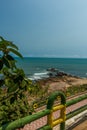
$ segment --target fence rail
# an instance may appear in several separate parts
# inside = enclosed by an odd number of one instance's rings
[[[59,91],[58,92],[54,92],[51,96],[49,96],[46,110],[40,111],[42,112],[37,112],[36,114],[30,115],[20,119],[14,121],[10,123],[4,125],[0,127],[0,130],[14,130],[18,128],[20,128],[26,125],[27,124],[32,122],[36,120],[45,116],[47,116],[47,124],[44,126],[38,129],[39,130],[52,130],[54,126],[58,125],[59,123],[60,125],[60,130],[65,130],[65,121],[70,118],[71,118],[76,115],[87,109],[87,105],[81,107],[68,114],[66,114],[66,107],[70,106],[79,102],[83,100],[87,99],[87,94],[83,95],[85,96],[80,96],[79,98],[73,99],[66,102],[66,98],[63,92]],[[55,120],[53,118],[53,112],[56,111],[57,111],[60,110],[60,117]],[[61,99],[61,104],[59,104],[56,106],[54,106],[54,102],[57,98],[58,99],[59,96]]]

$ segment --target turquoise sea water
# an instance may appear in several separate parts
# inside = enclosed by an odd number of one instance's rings
[[[73,58],[30,58],[18,59],[17,57],[17,66],[24,69],[25,73],[28,77],[34,77],[38,78],[42,76],[42,74],[45,78],[47,72],[46,69],[51,68],[55,68],[61,71],[63,71],[70,74],[77,76],[83,77],[87,77],[87,59]]]

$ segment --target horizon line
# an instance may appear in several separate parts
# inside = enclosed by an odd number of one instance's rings
[[[68,58],[77,59],[87,59],[87,57],[47,57],[43,56],[45,57],[41,56],[23,56],[23,58],[66,58],[70,59]],[[21,58],[19,57],[13,56],[16,58]]]

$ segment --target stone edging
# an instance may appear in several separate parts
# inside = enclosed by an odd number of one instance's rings
[[[72,128],[73,128],[83,121],[87,119],[87,110],[83,111],[85,112],[82,112],[79,114],[73,117],[66,121],[66,130],[72,130]]]

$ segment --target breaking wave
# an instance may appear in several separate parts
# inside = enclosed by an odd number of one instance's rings
[[[31,76],[29,76],[29,79],[32,80],[37,80],[45,78],[48,78],[49,77],[48,72],[41,72],[43,73],[38,72],[40,73],[35,73]]]

